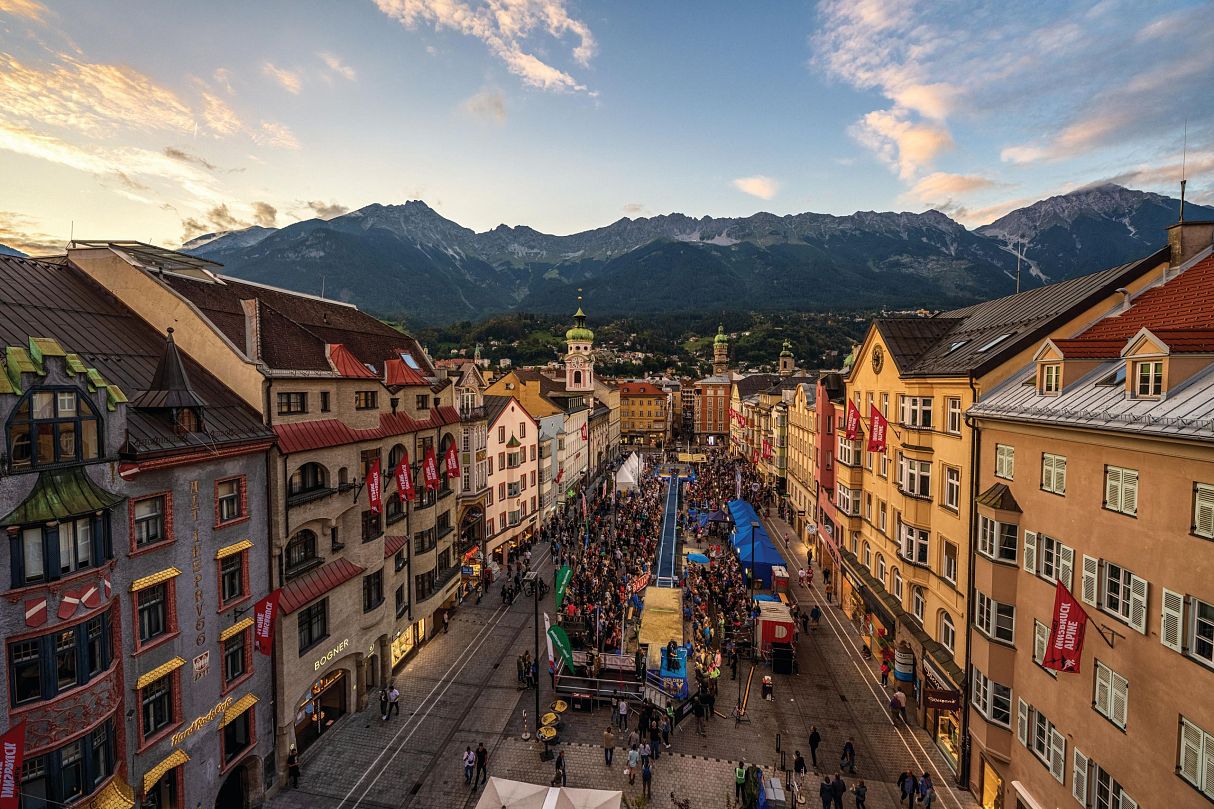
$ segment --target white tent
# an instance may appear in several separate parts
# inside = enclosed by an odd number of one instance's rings
[[[643,464],[640,457],[634,451],[624,462],[616,473],[615,481],[616,491],[630,491],[636,489],[643,474]]]
[[[544,786],[494,777],[490,777],[474,809],[621,809],[623,792],[615,791]]]

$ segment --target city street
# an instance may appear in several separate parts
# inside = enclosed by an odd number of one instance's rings
[[[514,656],[534,645],[531,601],[520,597],[511,608],[503,608],[496,586],[479,606],[469,602],[452,616],[449,634],[436,634],[396,677],[403,713],[387,723],[380,721],[377,702],[347,718],[304,758],[300,789],[282,791],[267,804],[275,809],[375,809],[382,807],[433,809],[473,807],[478,794],[464,784],[460,755],[482,741],[488,749],[490,775],[545,784],[552,778],[552,762],[541,762],[533,744],[522,740],[523,711],[533,714],[533,695],[516,687]],[[653,763],[653,806],[671,806],[670,793],[697,806],[729,806],[733,798],[733,765],[740,759],[779,771],[783,750],[785,766],[791,769],[795,749],[810,759],[807,738],[813,724],[822,736],[817,773],[834,775],[844,743],[852,736],[857,753],[857,774],[844,774],[849,787],[862,778],[869,787],[867,806],[879,809],[898,806],[896,780],[903,769],[930,773],[937,788],[937,807],[965,809],[976,805],[969,793],[951,788],[952,774],[924,731],[892,725],[874,665],[860,657],[860,644],[838,610],[796,584],[795,574],[791,581],[803,606],[818,598],[825,612],[821,626],[799,644],[799,676],[776,676],[773,702],[764,702],[759,695],[760,669],[755,669],[748,706],[751,723],[738,726],[718,715],[709,724],[706,739],[695,736],[690,720],[676,730],[671,748]],[[629,787],[619,749],[613,768],[604,765],[600,738],[611,717],[607,707],[594,712],[568,714],[562,734],[570,786],[623,790],[628,797],[640,796],[640,781]],[[726,714],[740,683],[722,678],[718,710]],[[779,543],[793,532],[782,520],[769,518],[766,526]],[[818,806],[818,779],[810,777],[805,805]],[[784,546],[789,560],[804,563],[805,545]],[[543,678],[541,706],[551,701],[547,678]],[[551,575],[546,554],[540,554],[542,574]],[[738,679],[744,682],[750,667],[740,666]],[[550,594],[543,609],[552,610]]]

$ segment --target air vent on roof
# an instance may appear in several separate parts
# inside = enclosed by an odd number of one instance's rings
[[[977,350],[981,353],[988,351],[1013,335],[1010,333],[1005,333],[995,338]]]
[[[955,351],[969,342],[967,338],[966,340],[962,340],[953,342],[946,353],[951,353]]]

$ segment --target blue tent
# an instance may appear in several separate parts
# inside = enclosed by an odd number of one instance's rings
[[[743,569],[754,569],[754,574],[762,583],[764,587],[770,589],[772,582],[772,566],[786,566],[785,560],[775,548],[766,541],[760,541],[757,535],[753,550],[755,559],[751,559],[751,548],[749,541],[737,547]]]
[[[752,597],[755,602],[779,602],[779,598],[775,595],[759,593],[761,594],[756,594]]]

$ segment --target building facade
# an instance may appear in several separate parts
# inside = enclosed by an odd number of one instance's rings
[[[489,395],[484,398],[488,427],[489,483],[490,493],[486,512],[487,558],[495,568],[502,568],[510,562],[521,542],[533,536],[537,528],[540,511],[540,426],[539,421],[528,413],[520,401],[510,397]]]
[[[619,382],[621,406],[621,438],[624,443],[653,447],[664,446],[668,437],[669,403],[670,397],[666,392],[649,382]]]
[[[811,537],[807,529],[812,525],[816,525],[817,501],[817,476],[814,462],[816,419],[815,405],[817,390],[817,384],[804,383],[797,385],[788,406],[787,471],[788,505],[791,513],[789,521],[793,528],[796,538],[809,542]]]
[[[457,551],[461,561],[461,597],[467,597],[481,581],[486,557],[486,511],[489,491],[487,442],[488,430],[487,417],[483,397],[487,383],[475,361],[465,361],[457,365],[450,377],[455,385],[454,397],[460,418],[460,457],[461,479],[458,497],[457,525],[459,537]]]

